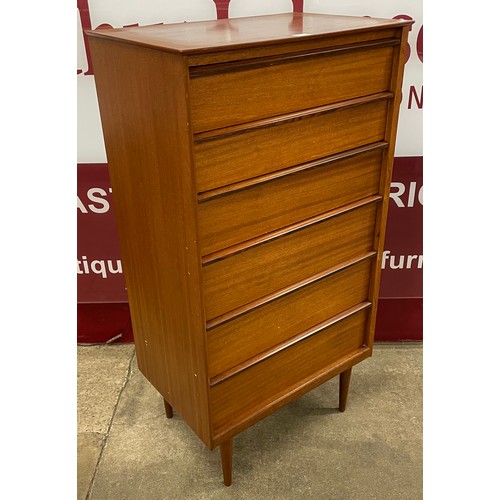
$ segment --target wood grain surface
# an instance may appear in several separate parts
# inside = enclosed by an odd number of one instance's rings
[[[391,184],[399,111],[402,98],[402,85],[408,35],[410,27],[406,26],[402,28],[401,39],[401,45],[398,51],[395,51],[391,75],[391,89],[395,97],[390,101],[386,118],[385,139],[390,145],[384,152],[382,163],[379,192],[383,196],[383,200],[379,207],[376,222],[374,248],[377,252],[376,264],[372,270],[369,298],[373,305],[367,327],[366,342],[372,349],[374,340],[381,275],[381,263],[386,233]]]
[[[380,19],[368,17],[335,16],[307,13],[285,13],[280,14],[227,19],[223,20],[204,21],[97,30],[91,31],[92,36],[128,42],[127,43],[180,54],[200,54],[227,51],[246,47],[251,48],[272,45],[282,42],[290,44],[299,43],[304,40],[315,40],[342,35],[347,33],[360,35],[364,33],[410,25],[412,22],[396,19]]]
[[[316,114],[307,114],[301,120],[299,115],[294,115],[292,119],[285,119],[281,122],[229,136],[196,142],[194,146],[197,183],[198,191],[204,191],[330,155],[334,153],[379,141],[384,138],[388,100],[385,96],[379,99],[374,97],[366,98],[367,103],[344,107],[327,112]]]
[[[199,228],[201,253],[205,255],[240,242],[308,218],[321,213],[378,193],[382,155],[381,149],[336,162],[327,163],[315,168],[307,169],[241,190],[199,204]]]
[[[407,38],[412,21],[296,13],[269,16],[90,31],[89,36],[135,340],[139,368],[163,397],[167,419],[179,414],[209,448],[220,447],[225,485],[232,484],[232,437],[340,372],[340,411],[345,410],[351,368],[372,354],[381,266]]]
[[[202,75],[190,79],[191,114],[193,130],[195,133],[259,119],[385,91],[389,89],[393,46],[369,46],[353,52],[352,47],[341,52],[302,54],[300,60],[275,59],[270,62],[259,61],[260,67],[246,69],[245,65],[228,67],[226,63],[216,74]],[[311,77],[314,73],[314,85],[311,87]],[[211,64],[207,69],[214,71]]]
[[[362,310],[281,352],[211,388],[212,418],[215,434],[220,433],[223,429],[233,426],[239,420],[256,411],[256,408],[265,406],[269,400],[275,398],[290,387],[322,370],[334,361],[354,352],[363,345],[367,314],[366,310]]]
[[[186,104],[187,72],[183,61],[170,54],[91,38],[95,75],[104,134],[123,263],[127,286],[139,369],[208,446],[212,446],[208,406],[203,307],[201,297],[200,262],[197,244],[196,201],[192,171],[191,147]],[[176,85],[164,86],[166,79],[175,79]],[[173,114],[177,119],[164,119]]]
[[[203,275],[206,319],[211,319],[253,300],[357,255],[372,250],[374,225],[377,207],[377,202],[369,204],[290,233],[266,243],[209,264],[203,267]]]
[[[263,305],[219,326],[208,332],[207,341],[209,376],[211,378],[252,357],[353,306],[367,300],[372,258],[366,258],[357,263]]]
[[[388,27],[379,30],[358,32],[356,34],[347,32],[334,37],[322,37],[306,39],[303,37],[295,37],[292,44],[289,40],[280,41],[275,44],[269,45],[235,47],[229,51],[220,51],[200,53],[197,54],[193,53],[186,56],[190,67],[190,74],[195,73],[199,66],[222,64],[230,62],[239,63],[248,60],[259,60],[263,58],[291,55],[291,54],[309,52],[317,50],[327,49],[354,44],[358,44],[385,39],[399,39],[400,35],[400,30],[393,27]]]

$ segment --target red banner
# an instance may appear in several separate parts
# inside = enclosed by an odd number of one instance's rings
[[[403,157],[395,159],[391,188],[390,201],[382,265],[380,298],[414,298],[423,296],[423,239],[422,235],[423,221],[423,180],[422,157]]]
[[[77,288],[78,303],[112,303],[128,301],[121,260],[118,236],[115,222],[107,164],[79,164],[77,174],[77,228],[78,232],[77,253]]]

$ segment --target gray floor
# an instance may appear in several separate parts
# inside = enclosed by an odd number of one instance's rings
[[[370,499],[422,499],[422,344],[376,344],[373,357],[354,367],[346,413],[338,412],[338,378],[333,379],[240,434],[234,439],[233,484],[230,488],[223,486],[218,449],[210,452],[180,418],[166,419],[162,398],[137,369],[134,347],[130,345],[78,347],[78,499],[105,500],[218,499],[294,499],[300,497],[319,499],[359,500]]]

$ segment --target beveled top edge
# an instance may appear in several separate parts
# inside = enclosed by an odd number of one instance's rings
[[[406,20],[305,13],[286,13],[205,21],[189,22],[109,29],[87,30],[86,35],[105,38],[148,47],[159,50],[189,55],[221,51],[230,49],[318,39],[331,36],[411,25],[413,21]]]

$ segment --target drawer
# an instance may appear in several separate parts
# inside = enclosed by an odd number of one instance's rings
[[[372,262],[372,258],[369,257],[280,297],[222,324],[207,332],[207,342],[209,377],[211,378],[320,323],[360,303],[368,300],[368,292]]]
[[[272,180],[267,181],[202,202],[199,206],[199,229],[201,250],[203,255],[216,251],[341,206],[378,193],[382,153],[380,149],[338,161],[331,161]]]
[[[212,424],[215,435],[219,434],[288,393],[296,386],[314,378],[335,365],[341,358],[348,355],[363,346],[368,312],[364,309],[348,317],[277,353],[212,387],[210,396],[212,409]]]
[[[346,260],[372,250],[377,203],[370,203],[315,223],[226,257],[204,265],[202,269],[206,318],[209,320],[280,289],[339,264]]]
[[[317,159],[343,151],[379,141],[384,139],[388,99],[377,99],[365,103],[284,120],[271,125],[203,139],[195,139],[194,150],[197,189],[202,192]]]
[[[396,38],[395,42],[377,41],[363,44],[361,48],[324,48],[315,52],[272,56],[255,60],[205,66],[193,69],[189,85],[192,127],[195,133],[260,119],[389,90],[394,46],[383,46],[388,43],[400,43]],[[316,78],[311,88],[311,74]]]

